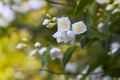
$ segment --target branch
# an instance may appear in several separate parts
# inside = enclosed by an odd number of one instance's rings
[[[44,0],[47,2],[53,4],[65,6],[70,7],[75,7],[75,5],[74,4],[62,3],[49,0]]]
[[[69,73],[67,72],[59,73],[48,70],[44,69],[40,69],[40,71],[45,71],[49,73],[51,73],[57,75],[81,75],[85,76],[87,74],[81,73]],[[100,74],[104,74],[104,72],[98,72],[96,73],[92,73],[89,75],[95,75]]]
[[[59,75],[79,75],[86,76],[88,74],[82,73],[75,73],[65,72],[59,73],[52,71],[44,69],[40,69],[40,71],[45,71],[52,74]],[[108,73],[120,72],[120,69],[116,69],[118,70],[115,69],[107,72],[105,73]],[[91,73],[88,75],[95,75],[102,74],[106,74],[104,73],[106,72],[94,72],[96,73]]]

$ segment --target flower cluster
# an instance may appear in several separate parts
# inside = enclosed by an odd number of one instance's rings
[[[17,43],[19,44],[16,46],[17,49],[22,50],[22,49],[26,51],[29,57],[31,57],[38,53],[38,54],[42,56],[44,53],[45,55],[45,52],[49,49],[46,47],[41,47],[42,44],[39,42],[35,42],[34,44],[34,49],[33,46],[32,46],[28,43],[28,39],[27,38],[23,38],[21,43]],[[49,54],[52,60],[53,60],[57,59],[55,58],[62,59],[62,53],[60,48],[56,47],[52,47],[49,51]]]
[[[56,39],[59,44],[61,42],[68,43],[68,42],[73,43],[75,41],[76,35],[84,33],[86,30],[87,32],[86,26],[83,21],[76,22],[72,24],[71,25],[71,22],[68,17],[63,17],[59,18],[53,17],[49,14],[45,15],[50,19],[45,19],[42,24],[45,25],[46,25],[47,28],[53,28],[57,23],[57,32],[53,34],[53,37],[56,38]],[[72,28],[71,26],[72,25]]]
[[[71,23],[68,17],[60,17],[62,18],[58,18],[57,21],[58,30],[57,31],[54,35],[53,33],[53,37],[56,38],[58,43],[62,42],[67,43],[68,42],[73,43],[75,41],[75,37],[77,34],[81,34],[85,32],[86,30],[87,32],[86,25],[82,22],[84,21],[75,22],[77,23],[72,24],[72,29],[71,27]]]
[[[73,43],[75,40],[76,35],[84,33],[86,30],[87,32],[86,25],[82,22],[84,21],[75,22],[77,23],[72,24],[72,28],[71,25],[71,23],[68,17],[60,17],[62,18],[58,18],[57,21],[57,26],[58,28],[56,33],[54,34],[53,35],[54,38],[56,38],[58,43],[62,42],[67,43],[68,42]]]
[[[56,24],[56,19],[57,21],[56,17],[52,17],[50,14],[46,14],[47,18],[48,19],[44,19],[43,23],[41,24],[44,25],[48,28],[53,28]]]

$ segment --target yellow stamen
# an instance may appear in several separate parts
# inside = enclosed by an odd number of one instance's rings
[[[65,22],[61,22],[61,26],[62,28],[66,28],[67,27],[67,23],[64,21]]]
[[[82,30],[82,26],[78,25],[75,29],[78,31],[81,31]]]

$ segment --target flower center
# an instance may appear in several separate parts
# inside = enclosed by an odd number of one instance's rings
[[[66,28],[67,27],[67,23],[64,21],[65,22],[61,22],[61,26],[62,28]]]
[[[56,50],[53,54],[53,56],[57,56],[57,52]]]
[[[79,25],[75,28],[77,31],[81,31],[82,30],[82,26],[79,26]]]

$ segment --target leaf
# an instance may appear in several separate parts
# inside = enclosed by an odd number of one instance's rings
[[[44,53],[41,57],[42,68],[43,67],[47,65],[47,60],[45,55]]]
[[[95,38],[101,40],[104,38],[104,35],[96,30],[95,28],[90,27],[86,30],[88,31],[84,33],[84,36],[88,37],[90,39],[94,39]]]
[[[83,50],[85,47],[88,47],[92,45],[96,40],[97,42],[97,39],[88,39],[87,37],[83,36],[80,40],[80,44]]]
[[[84,36],[80,39],[80,42],[82,49],[85,47],[89,40]]]
[[[119,31],[120,29],[120,17],[119,17],[115,19],[114,19],[110,25],[109,28],[110,33],[111,32],[115,31]]]
[[[89,4],[93,2],[95,0],[78,0],[77,3],[77,5],[74,11],[74,15],[75,14],[79,12],[83,11],[84,7],[85,7]]]
[[[98,19],[98,16],[96,15],[97,9],[97,4],[98,3],[94,2],[90,5],[88,14],[90,15],[86,16],[89,18],[89,21],[92,26],[96,26],[96,23]]]
[[[71,48],[70,46],[64,54],[63,59],[63,66],[65,69],[65,67],[67,63],[70,59],[72,55],[72,54],[76,48],[76,46],[72,46]]]

